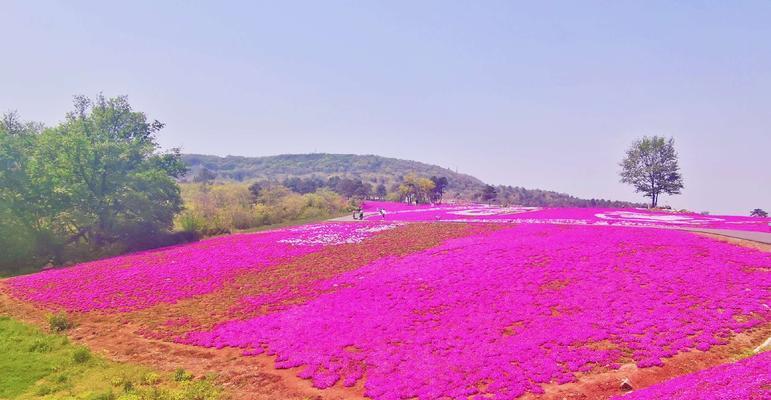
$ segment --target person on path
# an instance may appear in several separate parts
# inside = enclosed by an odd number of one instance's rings
[[[386,213],[385,209],[381,208],[380,207],[379,212],[382,217],[382,219],[385,219],[386,217]]]

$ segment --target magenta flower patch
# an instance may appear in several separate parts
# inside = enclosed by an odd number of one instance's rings
[[[651,387],[630,393],[624,396],[615,396],[613,400],[657,400],[661,399],[676,400],[690,400],[694,399],[711,400],[725,400],[729,399],[744,400],[766,400],[771,398],[771,352],[765,352],[734,363],[722,365],[669,380]]]
[[[22,299],[39,303],[45,307],[79,311],[101,310],[122,312],[146,308],[159,303],[172,303],[178,300],[215,291],[226,281],[236,276],[239,272],[264,268],[300,255],[311,253],[327,245],[357,242],[382,230],[390,229],[394,225],[377,223],[352,224],[342,223],[329,223],[250,234],[239,234],[215,238],[187,245],[176,246],[85,263],[68,268],[59,269],[13,278],[8,281],[12,294]]]
[[[728,340],[732,334],[770,322],[769,299],[771,255],[678,231],[619,227],[542,225],[524,225],[450,241],[438,247],[398,259],[384,259],[317,284],[326,293],[303,304],[249,320],[227,322],[210,331],[189,333],[185,343],[218,348],[227,346],[243,348],[246,354],[275,354],[277,368],[301,367],[299,377],[310,379],[319,389],[338,384],[351,386],[363,378],[367,396],[377,399],[432,398],[515,398],[527,392],[540,393],[545,382],[566,383],[576,380],[575,373],[599,367],[616,368],[622,362],[635,362],[640,367],[662,365],[666,358],[683,351],[705,351]]]
[[[771,220],[767,218],[732,216],[714,216],[689,213],[654,211],[643,209],[562,208],[512,207],[501,207],[493,205],[473,204],[411,205],[402,203],[367,201],[364,206],[364,211],[386,210],[386,219],[394,221],[434,221],[523,223],[589,225],[612,225],[642,227],[671,227],[704,228],[771,232]],[[366,217],[371,220],[382,219],[380,215],[376,214]]]

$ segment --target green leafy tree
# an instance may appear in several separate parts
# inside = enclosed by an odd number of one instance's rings
[[[412,174],[408,174],[403,179],[403,183],[399,186],[398,190],[402,201],[409,203],[419,204],[428,203],[431,201],[431,194],[435,187],[434,183],[431,179],[422,177]]]
[[[206,168],[204,168],[193,178],[193,182],[208,185],[212,184],[216,178],[216,174]]]
[[[626,155],[620,164],[622,168],[621,174],[621,182],[633,185],[636,191],[643,193],[645,197],[651,197],[651,207],[656,207],[661,193],[672,195],[679,194],[684,186],[682,177],[679,171],[678,156],[674,147],[674,142],[672,138],[667,139],[658,136],[646,137],[636,141],[627,151]]]
[[[448,178],[441,176],[443,177],[431,176],[430,180],[434,183],[434,187],[430,195],[432,202],[437,203],[441,203],[442,199],[443,199],[444,193],[449,184]]]
[[[186,172],[177,152],[160,153],[155,134],[165,125],[157,121],[148,121],[144,113],[133,111],[126,97],[106,98],[100,95],[94,101],[82,96],[75,97],[75,110],[67,115],[67,120],[59,126],[43,133],[43,149],[58,168],[40,171],[63,183],[70,201],[70,223],[74,229],[71,239],[82,238],[95,246],[131,238],[136,235],[151,234],[171,228],[174,215],[181,210],[182,201],[175,180]]]
[[[479,197],[483,202],[487,202],[489,203],[493,201],[497,198],[498,194],[498,193],[497,189],[493,186],[488,184],[483,189],[479,196]]]
[[[17,272],[20,266],[28,264],[41,264],[47,262],[37,256],[41,247],[48,246],[50,237],[47,227],[50,223],[46,215],[59,210],[55,205],[53,193],[30,176],[30,169],[33,162],[31,155],[35,147],[36,139],[42,128],[40,124],[23,123],[15,112],[5,113],[0,124],[0,249],[0,275],[7,271]]]
[[[768,217],[768,213],[765,211],[759,208],[755,208],[757,209],[752,210],[750,214],[750,216],[755,217],[760,217],[764,218]]]
[[[53,128],[37,129],[31,124],[23,125],[5,122],[0,134],[0,162],[7,166],[0,175],[0,213],[10,214],[35,237],[35,250],[38,261],[47,259],[57,263],[66,261],[62,251],[67,246],[85,244],[95,253],[105,247],[120,244],[129,247],[138,240],[143,241],[169,229],[172,225],[174,215],[181,210],[182,202],[176,181],[185,171],[178,152],[160,153],[155,135],[164,125],[157,121],[148,121],[144,113],[133,111],[125,97],[107,98],[100,95],[93,100],[76,95],[74,111],[68,113],[64,122]]]

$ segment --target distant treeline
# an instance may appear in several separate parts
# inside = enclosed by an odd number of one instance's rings
[[[294,221],[305,221],[326,219],[342,215],[354,207],[346,198],[326,188],[319,188],[311,192],[297,193],[280,184],[264,182],[260,184],[198,182],[200,183],[180,183],[184,209],[175,220],[176,229],[183,232],[194,232],[199,235],[206,236],[229,233],[240,230],[247,230]]]
[[[642,206],[642,204],[598,199],[582,199],[562,193],[537,189],[527,189],[519,187],[487,185],[477,178],[434,165],[412,161],[368,155],[314,153],[256,157],[227,156],[223,157],[183,153],[182,158],[189,170],[184,180],[191,181],[202,175],[220,182],[234,181],[239,182],[269,181],[279,183],[298,193],[309,193],[318,188],[325,187],[347,197],[356,196],[364,198],[383,198],[396,201],[405,200],[401,192],[408,177],[413,177],[405,186],[411,201],[431,201],[429,197],[422,196],[425,189],[415,180],[419,178],[444,177],[447,181],[441,188],[442,198],[453,200],[470,200],[501,204],[518,204],[530,206],[611,207]],[[331,178],[350,186],[346,189],[338,188],[338,184],[330,184]]]
[[[641,207],[647,207],[641,203],[637,203],[599,199],[582,199],[567,194],[536,189],[527,189],[519,187],[505,186],[496,186],[495,202],[504,205],[516,205],[546,207],[579,207],[584,208],[589,207],[612,208]]]
[[[389,200],[416,204],[441,202],[449,182],[448,178],[432,176],[428,178],[410,174],[399,178],[389,187],[382,183],[375,186],[368,182],[364,182],[360,179],[333,176],[325,180],[318,177],[301,178],[297,177],[287,178],[280,182],[282,186],[298,194],[308,194],[324,189],[334,192],[348,199],[363,200],[368,199]],[[275,182],[269,181],[259,181],[251,184],[250,189],[254,194],[264,187],[275,186]],[[200,176],[210,177],[211,175],[204,171]],[[194,181],[201,181],[199,176]]]
[[[182,158],[188,168],[188,173],[184,179],[188,181],[194,180],[203,170],[207,170],[219,181],[253,182],[258,181],[271,181],[281,183],[293,178],[325,182],[332,177],[361,181],[363,185],[369,185],[371,193],[376,197],[381,184],[389,193],[396,192],[407,176],[430,177],[446,177],[449,183],[444,189],[445,197],[469,199],[484,187],[484,183],[475,177],[438,166],[414,161],[368,155],[314,153],[282,155],[261,157],[219,156],[191,154],[183,154]]]
[[[425,178],[411,175],[397,179],[401,182],[388,189],[382,183],[375,187],[358,179],[334,176],[326,180],[315,177],[309,178],[289,178],[282,181],[262,181],[247,183],[228,181],[216,181],[213,174],[204,169],[189,182],[180,184],[185,209],[175,219],[176,230],[183,232],[193,232],[201,236],[208,236],[258,228],[282,223],[325,219],[342,215],[359,207],[361,201],[367,199],[389,200],[416,203],[441,202],[448,179],[444,177]]]

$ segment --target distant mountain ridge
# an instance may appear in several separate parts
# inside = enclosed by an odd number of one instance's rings
[[[390,189],[401,182],[402,177],[409,174],[427,177],[435,176],[448,178],[447,198],[473,199],[485,188],[485,183],[476,177],[439,166],[416,161],[370,155],[312,153],[308,154],[288,154],[256,157],[234,156],[219,156],[195,154],[183,154],[182,158],[189,169],[188,178],[194,177],[205,169],[213,172],[218,180],[243,181],[274,180],[279,181],[290,178],[306,178],[315,177],[326,179],[335,176],[359,179],[374,186],[383,184]],[[519,204],[529,206],[569,206],[586,207],[590,206],[609,207],[640,206],[639,204],[594,199],[588,200],[557,192],[498,185],[499,201],[512,204]]]
[[[371,155],[312,153],[308,154],[290,154],[256,157],[230,156],[224,157],[194,154],[183,154],[182,158],[190,170],[188,175],[193,176],[204,167],[215,173],[219,179],[239,181],[260,180],[281,180],[294,177],[306,178],[314,176],[326,179],[333,176],[356,178],[374,185],[382,183],[389,186],[399,182],[399,178],[411,173],[422,176],[446,176],[450,182],[448,190],[454,193],[470,194],[481,189],[485,185],[482,181],[470,175],[455,172],[447,168],[415,161]]]

